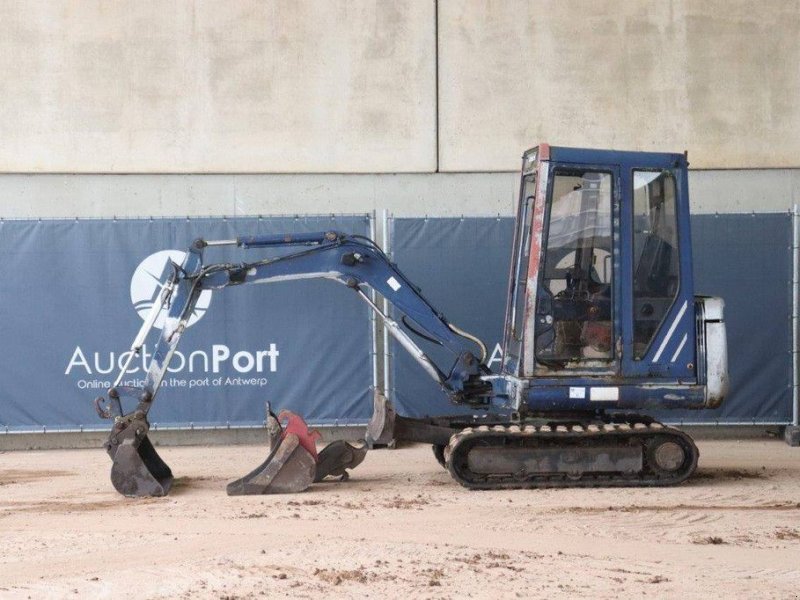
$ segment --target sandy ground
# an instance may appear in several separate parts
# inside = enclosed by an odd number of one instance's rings
[[[226,497],[225,482],[243,474],[263,459],[263,447],[165,448],[160,451],[179,479],[168,498],[132,500],[116,495],[108,479],[109,461],[101,450],[9,452],[0,455],[0,597],[248,598],[253,597],[408,597],[433,598],[478,597],[619,598],[640,596],[695,598],[800,598],[800,451],[777,441],[700,441],[701,463],[696,477],[678,488],[470,492],[457,485],[436,463],[428,447],[373,451],[348,482],[320,483],[301,495]]]

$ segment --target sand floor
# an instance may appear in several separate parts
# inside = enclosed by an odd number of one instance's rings
[[[19,598],[240,598],[261,597],[578,598],[676,597],[687,598],[800,598],[800,449],[769,441],[700,441],[701,465],[691,482],[675,488],[470,492],[457,485],[436,463],[428,446],[373,451],[347,482],[317,484],[301,495],[226,497],[224,483],[244,474],[263,459],[264,449],[256,446],[165,448],[160,451],[177,477],[173,493],[167,498],[131,500],[117,495],[108,480],[109,460],[101,449],[0,453],[0,597]]]

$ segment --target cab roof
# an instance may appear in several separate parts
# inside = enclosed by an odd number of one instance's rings
[[[625,151],[609,149],[574,148],[575,147],[553,146],[543,143],[526,151],[523,155],[523,162],[534,153],[538,153],[539,160],[548,160],[561,163],[572,163],[586,165],[610,165],[652,167],[688,167],[688,161],[685,153],[674,153],[639,151]]]

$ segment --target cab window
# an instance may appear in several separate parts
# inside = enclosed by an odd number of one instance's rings
[[[676,195],[676,180],[670,171],[656,171],[634,170],[633,175],[633,229],[634,243],[633,266],[633,298],[634,316],[633,349],[634,358],[638,360],[643,358],[678,293],[680,276],[677,230]]]
[[[554,176],[547,228],[546,254],[542,280],[537,299],[536,356],[539,363],[559,365],[570,362],[591,360],[610,361],[613,357],[612,288],[613,276],[611,211],[612,187],[612,174],[590,171],[557,170]]]

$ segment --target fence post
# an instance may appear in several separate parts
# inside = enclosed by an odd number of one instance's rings
[[[792,389],[793,415],[792,422],[794,426],[800,425],[800,400],[798,393],[798,326],[800,302],[798,296],[800,289],[800,214],[797,203],[792,206],[792,283],[791,287],[792,299]]]
[[[371,337],[372,378],[372,389],[373,395],[378,389],[378,383],[379,379],[378,368],[378,320],[373,310],[369,310],[370,317],[369,322]],[[369,228],[369,239],[376,240],[376,226],[377,214],[374,209],[368,216]],[[376,302],[377,292],[372,288],[371,293],[372,302]]]
[[[383,327],[383,388],[384,395],[387,399],[392,400],[390,372],[390,346],[389,333],[387,328]],[[390,260],[394,259],[391,244],[391,236],[389,223],[390,217],[388,209],[383,209],[381,213],[382,237],[382,246],[385,253]],[[388,315],[391,307],[389,305],[388,300],[384,297],[382,309],[384,314]]]

